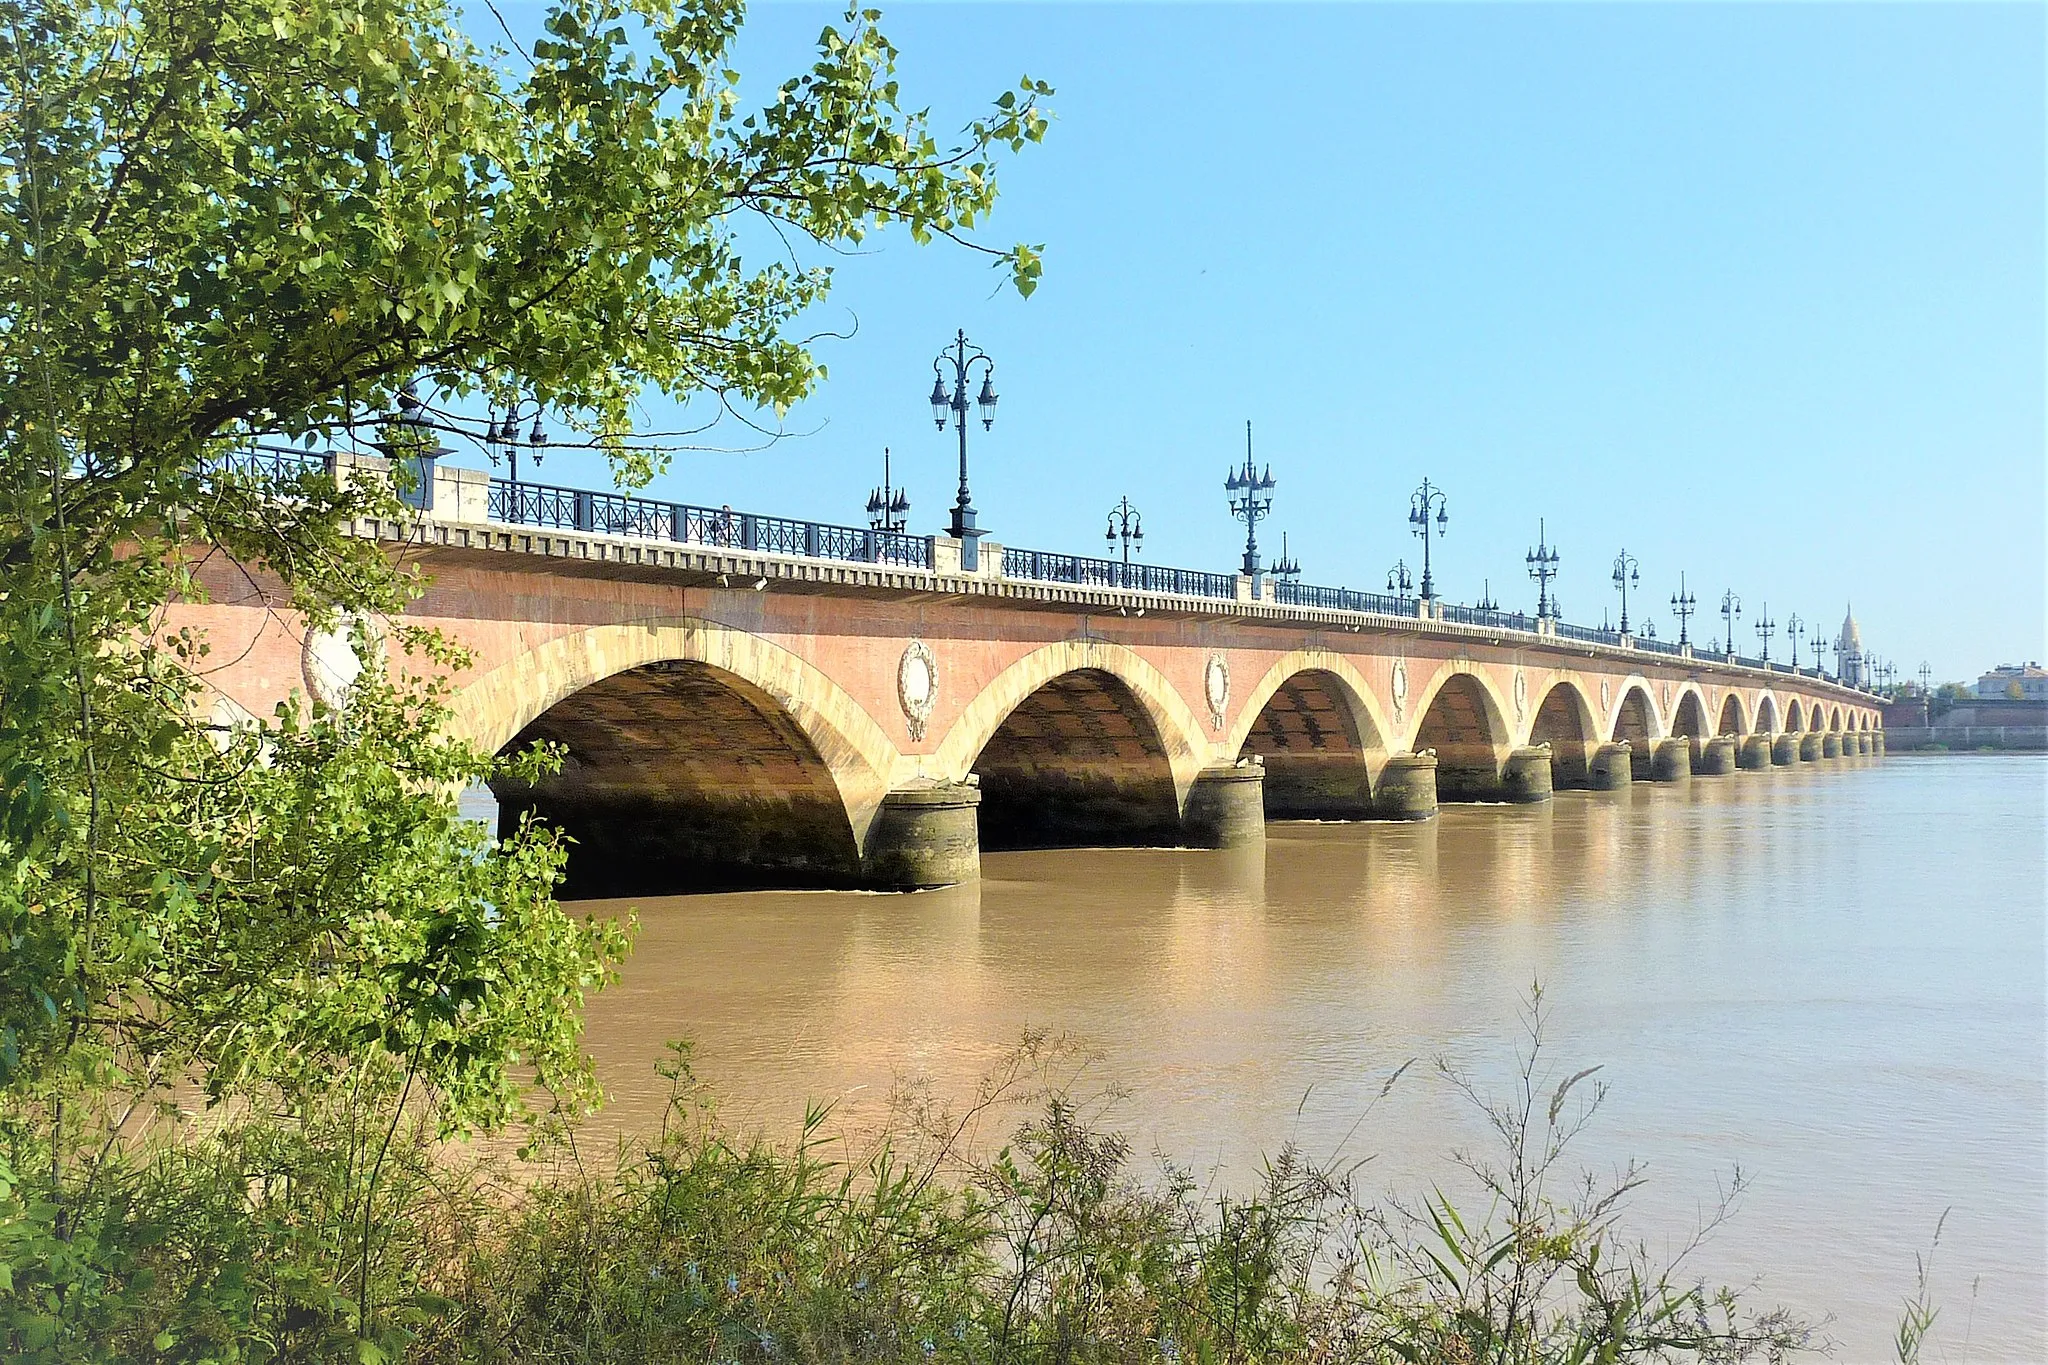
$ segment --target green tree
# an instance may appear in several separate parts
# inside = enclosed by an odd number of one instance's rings
[[[162,633],[165,604],[202,597],[225,561],[310,627],[398,614],[416,585],[349,527],[355,516],[400,511],[387,486],[236,474],[226,456],[258,439],[316,444],[354,433],[414,381],[459,398],[539,398],[608,453],[625,482],[648,479],[661,459],[624,440],[634,399],[651,389],[680,399],[786,408],[825,374],[795,328],[832,282],[799,244],[830,254],[889,224],[984,251],[1027,294],[1040,270],[1037,250],[972,242],[996,195],[994,160],[1043,136],[1045,85],[1026,80],[950,141],[900,100],[893,49],[867,10],[821,32],[815,64],[748,108],[729,60],[744,14],[737,0],[559,0],[532,46],[478,47],[439,0],[0,0],[0,749],[0,1289],[18,1309],[0,1339],[23,1352],[136,1280],[79,1248],[118,1242],[119,1134],[173,1087],[291,1116],[350,1095],[397,1107],[425,1092],[445,1128],[499,1125],[526,1112],[529,1081],[579,1107],[595,1094],[578,1042],[580,1002],[624,949],[617,926],[573,921],[552,900],[561,850],[540,830],[495,843],[456,819],[451,793],[498,761],[442,737],[439,671],[463,662],[443,641],[397,627],[398,654],[358,631],[364,671],[345,710],[291,709],[242,728],[212,726],[202,684],[207,641]],[[388,1130],[350,1147],[345,1167],[365,1262]],[[368,1330],[367,1272],[347,1307]]]

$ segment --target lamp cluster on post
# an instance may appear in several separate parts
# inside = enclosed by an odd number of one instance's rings
[[[870,528],[883,533],[901,533],[907,528],[907,514],[911,505],[905,490],[891,485],[890,448],[884,447],[884,479],[882,484],[872,491],[866,505]]]
[[[1799,641],[1806,625],[1796,613],[1789,616],[1786,623],[1786,633],[1790,648],[1792,670],[1796,675],[1799,671],[1799,658],[1800,652]]]
[[[1671,609],[1680,622],[1680,634],[1678,642],[1682,649],[1690,646],[1688,623],[1697,610],[1697,598],[1687,590],[1685,575],[1681,572],[1681,588],[1671,598]]]
[[[981,368],[981,387],[973,405],[977,406],[984,430],[991,430],[999,397],[993,389],[993,359],[970,343],[962,329],[957,332],[955,342],[940,352],[933,362],[935,377],[930,399],[935,425],[941,432],[952,419],[958,435],[959,485],[947,533],[961,541],[962,569],[972,572],[978,568],[978,539],[980,535],[969,487],[968,456],[968,387],[975,367]],[[953,383],[949,390],[946,371],[951,367]]]
[[[1612,579],[1621,596],[1621,612],[1619,626],[1620,633],[1625,636],[1630,634],[1628,611],[1628,591],[1631,586],[1638,586],[1640,582],[1638,561],[1623,548],[1618,554],[1613,564]]]
[[[1269,466],[1260,474],[1254,463],[1252,449],[1252,422],[1246,423],[1246,452],[1243,468],[1228,471],[1225,485],[1232,517],[1246,522],[1247,536],[1241,572],[1251,580],[1253,596],[1259,596],[1259,561],[1256,538],[1256,524],[1271,515],[1272,501],[1270,491],[1276,485]]]
[[[1767,601],[1762,606],[1761,613],[1754,626],[1761,641],[1760,661],[1768,666],[1770,658],[1769,648],[1771,638],[1775,632],[1777,623],[1770,618]]]
[[[494,408],[489,416],[485,440],[486,449],[494,468],[502,459],[508,466],[510,481],[515,484],[520,483],[519,454],[522,443],[519,428],[521,403],[514,398],[501,418]],[[536,402],[529,430],[523,443],[531,452],[535,467],[542,465],[549,440],[542,423],[540,405]]]
[[[1134,550],[1142,553],[1143,534],[1141,515],[1126,494],[1109,511],[1105,539],[1112,549],[1121,541],[1124,585],[1128,586],[1130,557]]]
[[[1270,575],[1277,580],[1291,582],[1298,578],[1301,572],[1301,564],[1289,554],[1287,533],[1283,532],[1283,541],[1282,554],[1271,566]]]
[[[1734,621],[1742,615],[1741,599],[1731,590],[1725,591],[1720,608],[1726,627],[1724,653],[1732,659],[1735,655],[1733,640]]]
[[[1525,555],[1529,576],[1539,582],[1539,596],[1537,618],[1539,622],[1557,617],[1556,607],[1548,592],[1549,582],[1557,575],[1560,556],[1555,548],[1548,546],[1545,520],[1539,517],[1539,544]]]
[[[1825,647],[1824,637],[1817,630],[1811,637],[1811,648],[1815,657],[1814,674],[1818,677],[1823,675],[1823,655]]]
[[[1430,554],[1430,533],[1433,509],[1436,534],[1440,537],[1446,533],[1447,521],[1447,499],[1445,493],[1425,478],[1419,488],[1412,493],[1409,520],[1412,530],[1423,542],[1424,557],[1421,596],[1425,602],[1434,602],[1435,594]]]
[[[1404,597],[1413,590],[1414,584],[1404,560],[1400,560],[1390,569],[1387,582],[1388,591]]]

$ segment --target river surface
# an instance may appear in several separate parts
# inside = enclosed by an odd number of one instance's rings
[[[1260,851],[1087,850],[986,855],[981,885],[913,895],[754,892],[638,902],[641,934],[620,982],[591,1003],[588,1040],[613,1101],[603,1123],[630,1131],[653,1125],[665,1090],[653,1072],[667,1038],[688,1038],[728,1117],[773,1134],[793,1134],[807,1098],[835,1102],[834,1122],[853,1130],[881,1119],[891,1087],[908,1078],[963,1099],[1029,1028],[1052,1029],[1094,1051],[1082,1088],[1124,1092],[1109,1116],[1144,1153],[1161,1152],[1228,1185],[1256,1174],[1259,1156],[1292,1139],[1314,1157],[1370,1157],[1361,1185],[1413,1193],[1450,1174],[1446,1153],[1479,1137],[1473,1113],[1421,1065],[1374,1105],[1385,1077],[1404,1060],[1446,1057],[1498,1085],[1512,1079],[1520,1002],[1539,979],[1553,1009],[1549,1042],[1558,1067],[1600,1066],[1611,1095],[1577,1155],[1594,1170],[1634,1157],[1650,1168],[1629,1224],[1657,1250],[1683,1237],[1733,1166],[1755,1182],[1732,1220],[1690,1265],[1828,1322],[1839,1359],[1886,1361],[1898,1309],[1944,1210],[1951,1210],[1934,1259],[1946,1360],[2048,1360],[2048,1108],[2044,1108],[2044,846],[2048,761],[2029,756],[1894,757],[1711,778],[1617,794],[1565,793],[1545,807],[1454,806],[1426,825],[1274,823]]]

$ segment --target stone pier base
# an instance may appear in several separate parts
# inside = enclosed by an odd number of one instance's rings
[[[1771,747],[1771,762],[1777,766],[1791,766],[1800,761],[1801,736],[1789,733],[1781,733],[1773,739]]]
[[[1206,768],[1199,773],[1188,793],[1182,819],[1184,841],[1191,847],[1218,848],[1242,847],[1265,839],[1264,787],[1265,769],[1257,761],[1243,760],[1235,764]]]
[[[1870,732],[1873,747],[1871,752],[1876,756],[1885,756],[1886,750],[1885,732],[1880,730]]]
[[[1667,782],[1688,780],[1691,775],[1691,754],[1689,741],[1683,737],[1651,741],[1650,777],[1652,781]]]
[[[1816,762],[1824,756],[1824,737],[1818,733],[1806,733],[1799,737],[1799,757],[1802,762]]]
[[[1632,783],[1631,747],[1625,743],[1608,743],[1600,745],[1593,755],[1589,769],[1589,783],[1594,790],[1626,790]]]
[[[863,880],[873,888],[906,890],[971,882],[979,878],[978,820],[981,792],[968,785],[943,785],[891,792],[886,796],[869,832],[863,860]]]
[[[1381,818],[1397,820],[1425,820],[1437,814],[1436,760],[1433,754],[1402,753],[1390,756],[1382,770],[1375,799],[1375,813]]]
[[[1751,770],[1768,769],[1772,763],[1772,740],[1769,735],[1759,733],[1743,737],[1737,749],[1737,766],[1742,769]]]
[[[1718,776],[1731,774],[1736,767],[1737,744],[1733,736],[1715,736],[1700,741],[1697,754],[1693,757],[1692,772],[1699,775]]]
[[[1840,733],[1831,731],[1821,735],[1822,745],[1821,753],[1823,758],[1837,758],[1843,755],[1842,737]]]
[[[1501,778],[1502,794],[1511,803],[1538,803],[1552,799],[1553,778],[1550,748],[1546,745],[1513,749],[1504,765]]]
[[[1856,735],[1857,754],[1866,756],[1870,755],[1875,751],[1871,733],[1867,731],[1859,731]]]

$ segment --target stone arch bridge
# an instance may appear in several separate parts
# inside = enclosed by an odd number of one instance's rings
[[[986,543],[972,572],[940,541],[930,566],[904,566],[572,529],[540,530],[448,515],[358,526],[425,571],[429,584],[406,618],[466,644],[475,662],[455,680],[457,728],[491,750],[545,738],[566,746],[564,771],[536,787],[500,786],[503,819],[530,811],[572,833],[571,894],[642,893],[738,880],[919,887],[973,878],[981,847],[1100,843],[1224,845],[1262,838],[1265,818],[1427,819],[1442,801],[1541,801],[1563,788],[1606,789],[1883,751],[1877,699],[1816,676],[1625,641],[1568,638],[1552,623],[1462,624],[1423,603],[1412,616],[1255,599],[1241,580],[1231,597],[1042,581],[1013,572],[1031,565]],[[216,716],[265,714],[294,690],[333,694],[352,662],[334,638],[308,638],[280,595],[237,569],[215,565],[205,575],[210,601],[177,605],[168,624],[208,633]]]

